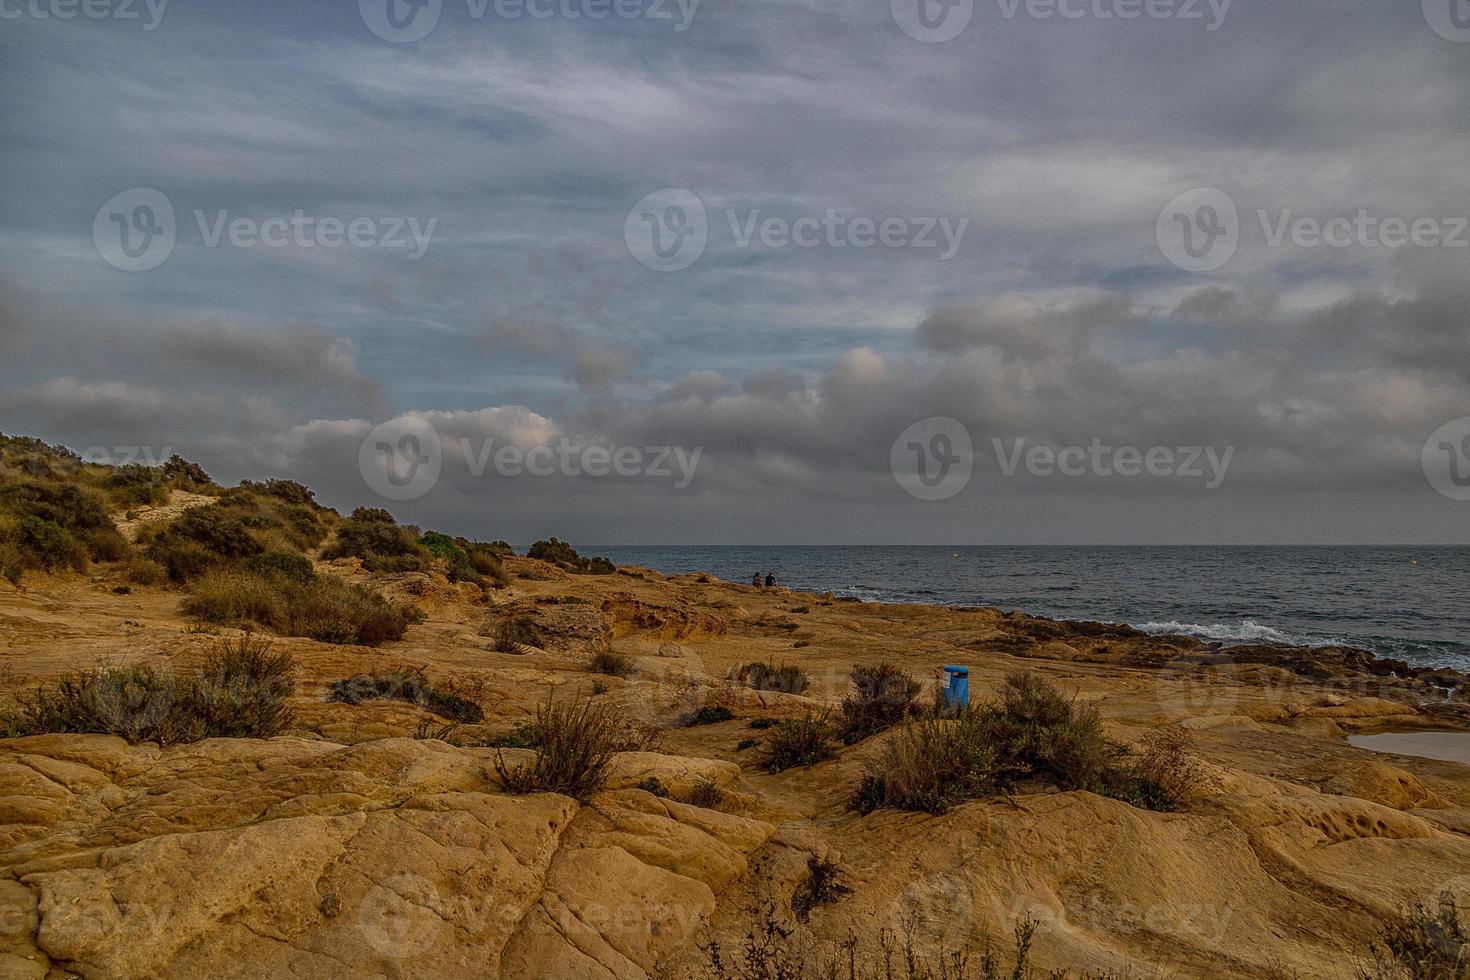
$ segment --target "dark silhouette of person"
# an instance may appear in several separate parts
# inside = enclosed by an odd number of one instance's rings
[[[772,572],[768,572],[765,578],[765,585],[767,588],[776,586],[776,578]]]
[[[761,587],[762,581],[760,573],[756,572],[753,577],[752,582],[753,586],[757,587],[757,588]]]

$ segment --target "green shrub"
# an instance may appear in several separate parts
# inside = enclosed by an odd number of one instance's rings
[[[489,746],[499,748],[535,748],[539,743],[539,730],[534,722],[517,724],[510,732],[494,737],[488,742]]]
[[[977,713],[974,720],[993,749],[1000,779],[1008,785],[1017,779],[1037,776],[1054,781],[1065,790],[1085,790],[1105,794],[1127,780],[1120,765],[1126,754],[1125,747],[1105,736],[1096,707],[1080,707],[1062,695],[1050,681],[1029,672],[1017,672],[1006,676],[998,704]]]
[[[404,701],[460,723],[475,724],[483,720],[484,714],[480,705],[458,694],[437,689],[430,683],[422,668],[413,668],[384,674],[356,676],[334,682],[330,687],[329,701],[356,705],[365,700],[386,699]]]
[[[1025,672],[1008,675],[996,702],[958,712],[954,718],[932,717],[910,723],[889,742],[880,758],[868,768],[850,806],[865,813],[881,806],[941,813],[964,801],[1007,791],[1022,779],[1041,778],[1068,790],[1087,790],[1152,809],[1171,809],[1174,803],[1158,783],[1125,763],[1126,748],[1105,736],[1096,708],[1080,707],[1044,678]]]
[[[252,534],[240,515],[222,502],[188,509],[165,527],[147,530],[139,539],[148,538],[147,554],[164,566],[175,581],[186,582],[214,566],[224,564],[235,564],[261,553],[266,549]]]
[[[298,482],[282,479],[270,479],[262,482],[242,480],[238,487],[250,494],[275,498],[285,503],[309,508],[315,504],[315,492]]]
[[[289,653],[274,654],[268,642],[247,635],[236,641],[226,641],[206,661],[200,675],[181,675],[169,669],[143,665],[120,668],[101,668],[62,676],[54,688],[42,687],[22,699],[19,725],[24,734],[59,733],[94,733],[118,735],[130,741],[189,742],[211,737],[262,738],[280,734],[293,720],[288,703],[294,691],[294,666]]]
[[[627,725],[608,705],[587,698],[560,704],[552,700],[538,710],[536,722],[536,761],[512,769],[497,755],[495,769],[507,791],[514,793],[556,792],[584,801],[606,784],[608,766],[616,752],[627,750]]]
[[[99,561],[116,560],[126,553],[127,545],[110,518],[107,503],[100,493],[79,484],[46,479],[12,478],[0,477],[0,574],[17,584],[24,569],[85,569],[88,558]],[[32,456],[26,449],[23,458],[37,464],[27,470],[48,478],[58,472],[49,461],[63,457],[47,455]],[[97,468],[102,473],[111,473],[111,469]],[[81,467],[79,460],[70,466]]]
[[[17,545],[7,533],[0,531],[0,576],[9,581],[13,585],[19,585],[23,572],[23,557]]]
[[[627,677],[634,672],[633,661],[631,657],[609,649],[596,652],[589,662],[588,669],[594,672],[610,676]]]
[[[769,772],[776,773],[795,767],[812,765],[836,756],[837,750],[829,711],[818,714],[809,714],[800,718],[783,720],[773,728],[765,740],[766,756],[764,766]]]
[[[922,689],[922,684],[895,664],[885,661],[875,666],[855,665],[850,675],[857,692],[845,698],[841,706],[842,717],[841,738],[845,744],[852,744],[902,722],[915,710],[915,702]]]
[[[446,562],[448,578],[452,581],[469,581],[484,589],[507,586],[510,581],[500,562],[496,551],[490,546],[460,538],[454,538],[440,532],[431,531],[424,534],[420,542],[430,553]]]
[[[803,669],[795,665],[776,666],[773,662],[764,662],[754,661],[741,666],[736,672],[737,679],[750,687],[761,690],[793,694],[802,694],[809,685],[809,678]]]
[[[165,482],[183,489],[205,489],[214,488],[215,484],[203,468],[177,454],[173,454],[161,467],[161,476]]]
[[[311,583],[287,588],[290,617],[289,632],[327,643],[373,645],[402,639],[409,625],[423,620],[418,608],[398,606],[377,593],[358,585],[346,583],[328,576],[321,576]]]
[[[133,464],[117,467],[107,480],[106,485],[112,499],[119,507],[128,507],[154,505],[164,502],[167,496],[161,468]]]
[[[218,562],[217,557],[204,546],[192,541],[172,539],[164,539],[156,542],[148,547],[148,555],[162,567],[170,579],[177,582],[187,582],[201,575]]]
[[[567,543],[554,537],[547,540],[535,541],[528,551],[527,557],[548,562],[556,565],[564,570],[582,574],[613,574],[616,570],[616,565],[606,558],[581,556]]]
[[[21,520],[15,532],[16,545],[25,564],[51,571],[67,568],[79,571],[85,570],[87,562],[87,551],[66,529],[53,521],[34,516],[28,516]]]
[[[222,559],[241,560],[261,553],[265,549],[249,532],[243,518],[220,503],[187,509],[172,522],[168,530],[168,537],[195,542]]]
[[[358,508],[337,529],[335,537],[325,550],[324,558],[358,557],[366,570],[378,572],[397,572],[422,571],[428,569],[431,552],[420,544],[417,530],[410,526],[400,526],[388,511],[379,508]]]
[[[300,583],[309,583],[317,577],[312,562],[304,556],[287,552],[270,551],[252,557],[243,562],[243,569],[248,572],[264,576],[279,576]]]

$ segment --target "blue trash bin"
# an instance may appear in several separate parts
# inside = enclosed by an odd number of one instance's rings
[[[945,673],[944,703],[946,708],[952,709],[968,706],[968,684],[969,670],[967,666],[957,665],[946,665],[943,669]]]

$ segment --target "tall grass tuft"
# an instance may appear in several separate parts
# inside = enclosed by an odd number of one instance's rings
[[[289,652],[274,653],[269,641],[248,634],[237,640],[226,640],[208,657],[199,675],[179,674],[168,668],[143,665],[98,668],[62,676],[53,688],[42,687],[22,699],[18,727],[23,734],[60,733],[93,733],[118,735],[131,742],[156,741],[164,744],[190,742],[213,737],[264,738],[281,733],[294,717],[288,703],[294,691],[294,664]]]
[[[534,762],[512,768],[497,754],[495,769],[507,791],[514,793],[557,792],[584,801],[606,785],[609,763],[618,752],[649,748],[651,736],[638,730],[607,704],[587,698],[558,703],[554,698],[539,708],[532,730],[537,756]]]

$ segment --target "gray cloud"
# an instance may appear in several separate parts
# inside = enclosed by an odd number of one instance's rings
[[[406,513],[420,522],[491,535],[576,534],[591,540],[1467,540],[1463,514],[1427,489],[1417,467],[1422,439],[1443,421],[1470,414],[1470,257],[1462,250],[1270,247],[1256,215],[1434,217],[1463,213],[1470,196],[1470,77],[1463,48],[1432,35],[1415,4],[1237,3],[1217,33],[1187,23],[1009,19],[985,2],[961,38],[923,45],[897,31],[885,3],[703,4],[685,33],[650,24],[472,21],[450,4],[437,31],[418,45],[386,46],[365,31],[353,6],[198,1],[146,36],[110,25],[21,18],[0,35],[0,425],[77,443],[177,444],[228,477],[296,474],[344,505],[363,499],[355,449],[373,421],[422,411],[454,438],[706,447],[698,481],[681,493],[647,481],[487,480],[452,474]],[[932,507],[903,496],[886,469],[893,437],[931,414],[962,419],[983,449],[991,436],[1048,443],[1229,444],[1239,451],[1229,484],[1208,496],[1171,483],[1002,479],[988,460],[965,495]],[[261,219],[302,209],[316,216],[439,219],[421,260],[388,250],[208,247],[195,228],[195,210]],[[970,219],[952,262],[912,248],[765,248],[736,241],[728,216],[794,220],[833,211],[846,217]],[[179,241],[167,262],[149,273],[124,274],[103,263],[89,237],[97,206],[125,187],[157,187],[179,213]],[[1200,185],[1228,191],[1243,217],[1239,253],[1217,273],[1189,275],[1165,262],[1153,235],[1161,206]],[[623,243],[624,216],[637,199],[664,186],[689,187],[704,200],[711,234],[699,262],[677,274],[644,270]]]

